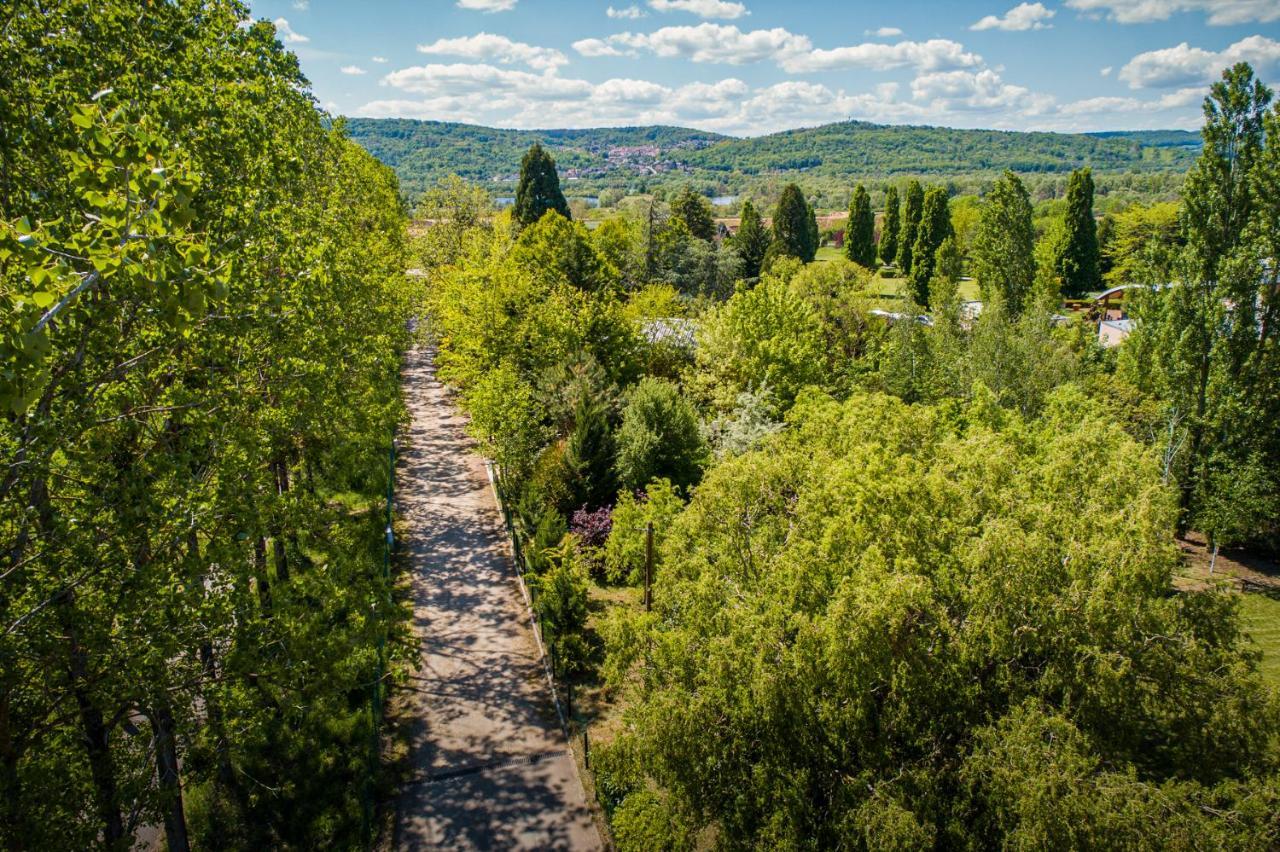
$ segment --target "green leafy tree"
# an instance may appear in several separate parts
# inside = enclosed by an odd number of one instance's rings
[[[769,251],[771,257],[794,257],[806,263],[813,261],[817,251],[816,226],[813,212],[799,187],[789,183],[783,190],[772,221],[772,236]]]
[[[915,303],[923,307],[930,307],[929,285],[935,271],[936,254],[943,242],[952,235],[946,189],[932,186],[925,195],[919,227],[911,253],[912,257],[909,279],[910,294]]]
[[[971,247],[972,269],[985,300],[1001,299],[1014,315],[1020,312],[1032,288],[1035,276],[1034,243],[1035,239],[1030,198],[1020,179],[1010,170],[994,183],[982,202],[978,223]]]
[[[467,182],[454,174],[441,180],[425,192],[414,211],[415,218],[424,225],[421,235],[410,248],[426,271],[458,261],[467,252],[469,240],[487,238],[491,229],[489,219],[493,209],[492,199],[484,188]]]
[[[1132,284],[1161,285],[1169,283],[1173,277],[1175,264],[1186,242],[1181,220],[1181,204],[1177,202],[1158,202],[1150,205],[1134,204],[1112,217],[1114,224],[1114,234],[1102,252],[1110,268],[1103,276],[1109,286]]]
[[[879,255],[881,263],[887,265],[894,265],[897,261],[901,224],[901,215],[899,195],[897,186],[889,186],[885,193],[885,207],[881,235],[878,246]]]
[[[620,493],[612,518],[613,523],[605,549],[606,578],[611,582],[635,585],[643,583],[646,553],[646,524],[654,524],[654,572],[656,576],[663,541],[675,519],[683,508],[684,503],[673,485],[665,479],[658,479],[649,483],[640,494],[626,489]]]
[[[696,412],[674,384],[657,378],[643,378],[631,391],[616,438],[618,449],[617,457],[618,477],[622,486],[628,489],[638,489],[655,479],[664,478],[683,490],[697,483],[703,468],[709,460],[709,452],[700,430]]]
[[[901,225],[896,263],[900,275],[907,276],[912,272],[914,246],[917,238],[923,213],[924,191],[919,182],[912,179],[907,186],[903,204]]]
[[[683,222],[689,233],[700,240],[711,241],[715,235],[715,224],[710,205],[704,197],[686,184],[671,202],[671,216]]]
[[[559,178],[554,159],[542,147],[540,143],[535,142],[525,154],[521,162],[519,180],[517,185],[513,211],[516,222],[522,227],[527,227],[541,220],[548,211],[554,211],[566,219],[570,219],[571,215],[568,204],[561,190]]]
[[[1100,262],[1095,219],[1093,213],[1094,184],[1091,169],[1085,168],[1073,172],[1068,182],[1065,213],[1066,233],[1055,262],[1055,270],[1060,280],[1063,293],[1071,297],[1078,297],[1101,288]]]
[[[743,264],[743,276],[748,279],[759,279],[765,256],[771,243],[770,231],[764,227],[760,215],[750,200],[744,202],[738,230],[732,239],[732,244],[737,250]]]
[[[852,196],[846,228],[844,248],[846,257],[851,261],[869,269],[875,266],[876,248],[874,236],[874,215],[871,209],[870,198],[863,184],[857,184]]]

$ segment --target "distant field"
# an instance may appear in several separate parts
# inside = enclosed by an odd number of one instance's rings
[[[1263,653],[1261,669],[1263,676],[1274,686],[1280,689],[1280,598],[1262,593],[1245,593],[1241,610],[1246,629]]]

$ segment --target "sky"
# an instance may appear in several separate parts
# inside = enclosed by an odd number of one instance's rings
[[[785,0],[435,0],[250,0],[252,16],[274,21],[279,39],[298,55],[320,105],[337,115],[445,120],[522,129],[668,124],[747,136],[850,119],[880,123],[1073,132],[1198,127],[1207,86],[1228,64],[1245,59],[1268,84],[1280,83],[1280,0],[1049,0],[1011,4],[1011,0],[953,0],[949,2]]]

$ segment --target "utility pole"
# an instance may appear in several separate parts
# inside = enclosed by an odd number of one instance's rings
[[[644,606],[646,612],[651,611],[652,597],[651,585],[652,581],[653,553],[653,535],[654,529],[652,521],[646,523],[645,533],[646,537],[645,542]]]

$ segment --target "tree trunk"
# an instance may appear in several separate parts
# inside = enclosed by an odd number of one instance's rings
[[[272,531],[273,551],[277,582],[287,583],[289,579],[289,568],[284,531],[281,523],[277,520]],[[278,496],[283,497],[290,489],[289,475],[287,464],[282,460],[274,462]]]
[[[68,592],[62,607],[62,617],[69,641],[68,671],[79,712],[83,738],[89,762],[95,795],[95,806],[101,821],[106,847],[115,849],[123,846],[124,832],[123,823],[117,799],[117,791],[107,729],[102,712],[93,702],[88,690],[87,655],[79,643],[70,613],[73,606],[73,592]]]
[[[173,719],[172,714],[167,704],[162,703],[149,714],[154,734],[157,777],[163,801],[165,836],[169,852],[191,852],[185,816]]]
[[[267,576],[266,559],[266,542],[264,537],[258,536],[255,542],[253,562],[254,572],[257,585],[260,605],[264,613],[270,613],[272,609],[272,600],[269,580]]]
[[[7,691],[0,691],[0,799],[3,803],[3,809],[0,814],[8,849],[16,851],[26,849],[26,821],[21,810],[20,777],[17,769],[18,755],[12,741],[9,708],[9,695]]]
[[[1219,544],[1215,541],[1213,545],[1211,560],[1209,568],[1209,574],[1212,575],[1214,574],[1219,551]]]

